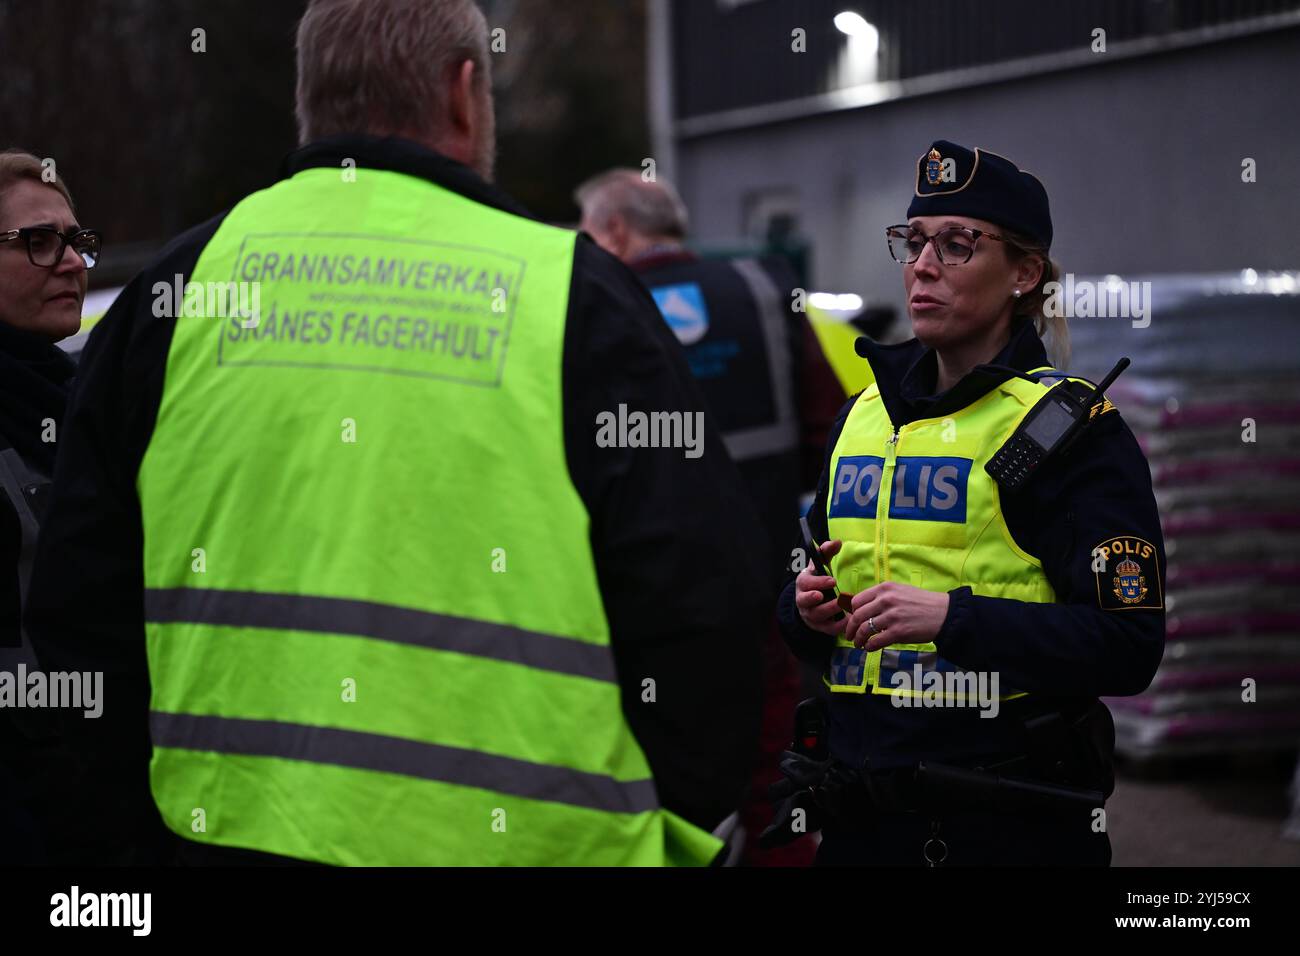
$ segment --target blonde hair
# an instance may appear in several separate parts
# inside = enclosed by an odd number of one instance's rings
[[[487,22],[473,0],[311,0],[297,30],[296,112],[300,143],[340,134],[404,135],[410,138],[437,137],[446,121],[445,74],[467,59],[475,63],[477,88],[486,90],[490,74]]]
[[[63,180],[56,173],[51,181],[45,178],[46,168],[38,157],[24,150],[11,148],[0,152],[0,216],[3,212],[5,194],[16,182],[24,180],[35,181],[58,191],[66,201],[70,209],[75,213],[75,206],[69,190]]]
[[[1062,315],[1048,316],[1044,311],[1044,304],[1049,297],[1044,287],[1049,283],[1059,280],[1061,273],[1060,264],[1050,257],[1047,249],[1030,238],[1009,231],[1004,234],[1011,242],[1002,244],[1011,262],[1016,263],[1027,257],[1037,257],[1043,264],[1042,275],[1033,289],[1022,294],[1013,307],[1013,318],[1033,318],[1037,332],[1043,340],[1050,360],[1055,368],[1067,372],[1071,354],[1070,334],[1066,318]]]

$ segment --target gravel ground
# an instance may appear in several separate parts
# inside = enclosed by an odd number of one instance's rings
[[[1112,839],[1113,866],[1300,866],[1300,840],[1283,838],[1281,833],[1291,809],[1287,789],[1295,769],[1296,753],[1256,755],[1213,760],[1209,758],[1133,766],[1120,766],[1115,792],[1107,804],[1107,822]]]

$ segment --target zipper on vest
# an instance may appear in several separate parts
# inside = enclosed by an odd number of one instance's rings
[[[877,512],[876,519],[877,533],[876,556],[876,583],[882,583],[885,579],[886,568],[887,524],[888,513],[892,497],[894,474],[900,430],[896,426],[887,442],[886,459],[881,478],[881,485],[877,500]]]

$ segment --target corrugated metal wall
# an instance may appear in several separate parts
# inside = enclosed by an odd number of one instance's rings
[[[893,80],[1068,50],[1089,48],[1094,27],[1104,27],[1108,43],[1300,10],[1300,0],[1073,0],[1063,3],[1034,0],[756,0],[733,7],[717,0],[672,0],[672,22],[676,116],[682,118],[824,93],[836,86],[835,66],[848,39],[832,25],[836,12],[855,10],[878,29],[880,36],[879,80]],[[798,27],[806,31],[806,53],[793,53],[791,32]]]

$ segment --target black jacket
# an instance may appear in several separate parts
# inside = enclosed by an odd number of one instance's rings
[[[24,647],[21,629],[23,575],[19,565],[32,541],[24,538],[24,524],[19,512],[30,510],[36,522],[40,520],[55,459],[58,438],[75,367],[66,354],[48,340],[0,323],[0,453],[14,452],[22,465],[21,469],[4,469],[15,480],[21,472],[30,484],[20,488],[15,481],[6,482],[6,492],[0,492],[0,671],[17,674],[19,662],[27,663],[30,649]],[[27,806],[37,801],[46,771],[61,758],[53,734],[56,723],[49,711],[0,708],[0,860],[42,862],[42,844]]]
[[[797,281],[786,262],[778,257],[751,260],[763,273],[771,287],[750,285],[729,259],[702,259],[685,250],[661,250],[628,263],[649,289],[688,284],[698,287],[707,316],[707,329],[700,339],[685,346],[685,355],[724,436],[780,423],[784,406],[792,431],[787,449],[737,459],[737,467],[764,524],[770,543],[769,565],[774,600],[790,560],[788,542],[797,526],[799,496],[811,488],[819,470],[827,430],[844,393],[827,364],[804,315],[790,310],[791,292]],[[769,342],[765,321],[770,314],[781,317],[783,334],[777,342]]]
[[[597,413],[619,409],[702,411],[704,402],[650,295],[630,271],[584,236],[577,237],[563,353],[564,436],[570,476],[591,518],[591,541],[627,718],[651,765],[663,805],[708,828],[739,805],[756,743],[759,709],[759,636],[762,632],[760,540],[754,516],[743,506],[740,479],[711,423],[702,457],[688,460],[680,449],[600,448],[595,441]],[[156,418],[174,320],[152,316],[152,285],[187,277],[224,217],[217,217],[178,238],[128,286],[89,339],[68,416],[49,515],[42,537],[26,620],[47,669],[105,670],[105,715],[97,721],[78,720],[70,730],[86,760],[88,785],[106,789],[104,794],[72,796],[81,833],[100,859],[164,859],[168,841],[147,790],[147,673],[143,626],[141,514],[134,482]],[[343,136],[304,147],[286,159],[286,176],[315,165],[342,168],[343,161],[420,176],[486,205],[526,216],[510,199],[460,164],[404,140]],[[656,702],[642,703],[642,680],[656,680]],[[113,840],[130,818],[128,835]]]
[[[49,437],[58,438],[75,369],[72,359],[50,341],[0,323],[0,451],[12,449],[22,461],[31,478],[47,482],[53,472],[57,441],[46,441]],[[21,532],[16,509],[7,496],[0,495],[0,565],[3,569],[3,583],[0,587],[0,647],[17,647],[20,643],[20,593],[17,570],[21,544]],[[28,506],[39,511],[39,501],[29,500]],[[53,422],[52,436],[46,422]]]
[[[57,425],[61,423],[76,366],[67,354],[49,340],[0,323],[0,443],[15,449],[31,469],[49,477],[53,470],[57,441],[46,441],[46,419],[52,419]]]
[[[895,708],[887,695],[831,694],[831,748],[838,758],[857,768],[867,759],[876,768],[912,765],[922,759],[969,765],[1025,753],[1022,719],[1046,710],[1080,713],[1101,696],[1133,696],[1149,686],[1163,653],[1165,615],[1163,603],[1164,546],[1148,465],[1137,441],[1116,410],[1099,413],[1067,452],[1048,460],[1038,474],[1016,494],[1000,494],[1009,531],[1022,549],[1040,560],[1059,602],[1042,604],[973,595],[967,586],[951,590],[949,612],[935,641],[940,656],[970,671],[998,672],[1001,686],[1030,692],[1028,697],[1003,703],[997,718],[981,718],[974,708]],[[863,340],[887,413],[895,427],[962,409],[1014,374],[1050,364],[1031,322],[1022,322],[994,361],[975,368],[946,392],[936,395],[937,356],[914,339],[890,347]],[[1112,596],[1113,561],[1101,574],[1094,571],[1093,548],[1119,537],[1137,537],[1155,545],[1159,582],[1137,606],[1124,606]],[[781,595],[778,616],[791,649],[803,659],[825,667],[834,639],[805,627],[794,605],[793,577]],[[845,405],[832,429],[824,470],[808,521],[819,541],[827,539],[826,496],[831,455],[856,396]],[[1143,569],[1149,584],[1155,567],[1147,562]]]

